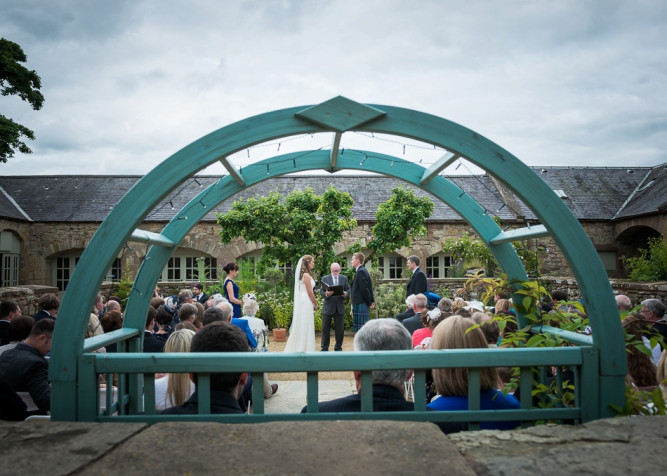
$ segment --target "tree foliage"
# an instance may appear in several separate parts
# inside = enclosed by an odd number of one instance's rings
[[[227,214],[217,214],[217,222],[221,229],[219,234],[223,243],[227,244],[237,237],[264,244],[262,255],[257,265],[260,272],[278,262],[282,264],[291,263],[295,264],[301,255],[310,254],[316,257],[316,271],[321,275],[326,273],[330,263],[336,258],[332,247],[342,238],[343,232],[353,229],[357,225],[351,211],[353,202],[349,194],[337,191],[330,186],[321,197],[311,189],[293,191],[283,198],[277,191],[271,192],[268,196],[236,200]]]
[[[17,95],[23,100],[28,102],[34,110],[38,110],[43,106],[44,98],[40,91],[41,85],[41,79],[34,70],[29,70],[19,63],[27,62],[27,58],[20,45],[0,37],[0,93],[4,96]],[[34,140],[34,134],[32,130],[0,114],[0,162],[5,162],[14,155],[16,151],[27,154],[33,151],[23,142],[22,137]]]
[[[421,197],[417,196],[414,191],[403,187],[397,187],[392,190],[392,195],[387,202],[380,204],[375,215],[376,223],[372,229],[373,239],[367,244],[370,251],[369,260],[376,254],[383,254],[393,252],[400,248],[411,246],[413,237],[427,234],[425,222],[433,212],[434,206],[431,200],[427,196]]]
[[[624,264],[629,271],[629,278],[634,281],[646,282],[667,280],[667,244],[662,237],[655,237],[648,240],[648,248],[644,249],[639,249],[640,256],[634,257],[623,257],[622,259]]]

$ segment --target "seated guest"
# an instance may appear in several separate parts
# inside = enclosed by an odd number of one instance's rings
[[[174,331],[177,331],[185,329],[190,330],[197,333],[198,329],[191,323],[187,322],[183,323],[179,323],[174,327]]]
[[[195,283],[192,289],[193,295],[195,302],[201,303],[204,304],[209,298],[209,296],[203,291],[203,287],[202,283]]]
[[[101,323],[102,328],[105,333],[111,332],[122,328],[123,323],[120,311],[116,310],[112,311],[108,311],[102,316]],[[115,342],[106,346],[106,352],[117,352],[117,344]]]
[[[223,321],[229,322],[238,327],[244,332],[247,337],[248,342],[250,349],[255,349],[257,346],[257,342],[253,334],[249,324],[247,320],[243,320],[238,318],[233,318],[233,307],[231,303],[227,301],[218,304],[217,307],[223,311]]]
[[[14,348],[7,351],[0,355],[0,378],[4,379],[16,392],[28,392],[41,413],[47,413],[50,409],[50,385],[48,379],[48,362],[44,357],[50,352],[55,321],[51,319],[42,319],[35,323],[28,337]]]
[[[153,329],[155,325],[156,310],[149,306],[146,319],[146,325],[144,334],[143,349],[144,352],[162,352],[166,341],[157,337],[153,334]]]
[[[267,341],[266,337],[268,330],[263,320],[256,317],[259,307],[255,295],[251,293],[247,293],[242,297],[243,305],[242,310],[244,315],[239,319],[248,321],[248,322],[257,342],[257,346],[254,352],[263,352],[267,351]],[[277,392],[279,384],[271,383],[268,378],[268,374],[264,372],[264,398],[269,398]]]
[[[44,294],[39,300],[38,303],[38,307],[39,311],[35,314],[32,317],[37,321],[44,318],[56,319],[60,304],[58,297],[54,294]]]
[[[354,351],[370,351],[393,350],[400,351],[411,350],[412,346],[410,334],[400,322],[392,318],[370,319],[354,336]],[[373,411],[414,411],[414,404],[405,400],[404,391],[404,384],[411,376],[412,371],[405,369],[398,370],[376,370],[372,371],[373,379]],[[319,412],[361,412],[361,371],[355,371],[354,376],[358,393],[326,402],[319,402]],[[301,412],[306,413],[308,407],[304,407]]]
[[[434,368],[432,372],[439,398],[434,399],[427,407],[432,410],[450,411],[455,410],[468,410],[468,368]],[[471,319],[456,315],[448,318],[434,329],[431,350],[449,349],[487,348],[487,342],[480,328],[473,328],[475,324]],[[512,395],[505,395],[497,389],[497,373],[495,368],[490,367],[480,369],[480,409],[485,410],[520,409],[520,402]],[[515,421],[502,421],[498,422],[481,422],[480,429],[494,429],[503,430],[516,428],[521,422]]]
[[[425,349],[427,344],[429,348],[433,330],[443,319],[448,317],[437,307],[427,312],[422,314],[423,318],[422,320],[425,327],[422,329],[418,329],[413,333],[412,338],[413,348],[417,349]],[[429,342],[426,342],[427,338]]]
[[[190,378],[189,374],[185,373],[167,373],[167,374],[155,380],[155,408],[159,411],[174,406],[182,405],[193,393],[195,389],[194,383]],[[164,353],[179,352],[189,352],[195,332],[185,329],[172,332],[165,344]]]
[[[248,352],[247,338],[239,328],[227,322],[213,322],[203,327],[193,338],[190,352]],[[217,373],[210,375],[210,410],[212,414],[233,413],[244,413],[238,402],[248,377],[247,372]],[[198,414],[198,374],[190,374],[195,386],[195,390],[191,397],[181,405],[169,408],[159,413],[164,414]]]
[[[9,343],[0,347],[0,354],[10,349],[15,348],[18,343],[26,339],[30,333],[35,322],[34,318],[30,316],[18,316],[13,318],[8,329],[8,335]]]
[[[165,302],[164,298],[160,297],[153,297],[150,302],[150,306],[156,309],[156,310],[161,307],[164,306]]]
[[[413,317],[415,314],[413,307],[415,295],[413,294],[406,297],[405,303],[406,307],[406,311],[397,315],[396,319],[400,322],[410,317]]]
[[[27,407],[25,403],[22,399],[4,379],[0,378],[0,420],[19,421],[25,420],[28,415],[27,411]]]
[[[441,311],[442,313],[446,313],[447,315],[451,315],[453,302],[451,299],[447,298],[443,298],[438,302],[437,306]]]
[[[471,317],[474,322],[479,325],[486,340],[489,347],[497,347],[500,337],[500,327],[497,321],[492,320],[491,316],[483,312],[475,312]]]
[[[417,294],[414,298],[413,304],[414,316],[403,320],[402,323],[410,333],[412,335],[416,330],[424,327],[423,322],[422,324],[421,314],[427,310],[427,297],[423,294]]]
[[[178,318],[179,322],[189,322],[194,324],[194,322],[198,314],[198,309],[194,304],[190,303],[184,303],[180,308],[178,312]]]
[[[173,326],[174,316],[167,310],[163,307],[161,307],[156,309],[156,318],[155,316],[156,323],[155,336],[166,341],[170,335],[173,330]],[[183,308],[182,306],[179,314]]]
[[[6,301],[0,301],[0,345],[5,345],[9,343],[8,329],[11,321],[16,317],[21,316],[21,310],[19,306],[15,301],[8,300]]]
[[[626,348],[626,356],[628,368],[628,373],[637,387],[644,388],[653,388],[658,385],[657,374],[657,370],[650,356],[638,349],[637,346],[647,344],[644,340],[651,332],[651,323],[640,313],[636,313],[627,316],[622,322],[622,326],[630,340]],[[647,346],[650,350],[650,341]]]

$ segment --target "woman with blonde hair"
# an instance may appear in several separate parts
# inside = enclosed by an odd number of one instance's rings
[[[431,344],[431,350],[467,349],[478,348],[483,349],[488,348],[484,335],[471,319],[455,315],[446,319],[434,328]],[[434,382],[439,396],[428,405],[428,409],[444,411],[468,410],[468,390],[469,368],[436,368],[432,370]],[[492,367],[480,368],[480,409],[486,410],[519,409],[521,404],[513,395],[505,395],[497,389],[498,378],[496,369]],[[517,421],[499,421],[497,422],[480,422],[480,429],[496,429],[500,430],[513,429],[521,423]]]
[[[169,373],[155,380],[155,405],[157,411],[180,405],[186,401],[192,394],[195,390],[195,386],[188,373]],[[182,329],[173,332],[165,343],[164,352],[189,352],[195,332],[188,329]]]

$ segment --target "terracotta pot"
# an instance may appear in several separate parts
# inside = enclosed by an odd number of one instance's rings
[[[272,331],[273,338],[275,342],[285,342],[287,339],[287,329],[285,328],[274,328]]]

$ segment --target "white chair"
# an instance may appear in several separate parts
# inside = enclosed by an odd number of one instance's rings
[[[414,402],[414,385],[415,379],[414,374],[413,374],[410,379],[405,381],[404,384],[404,393],[405,399]]]

